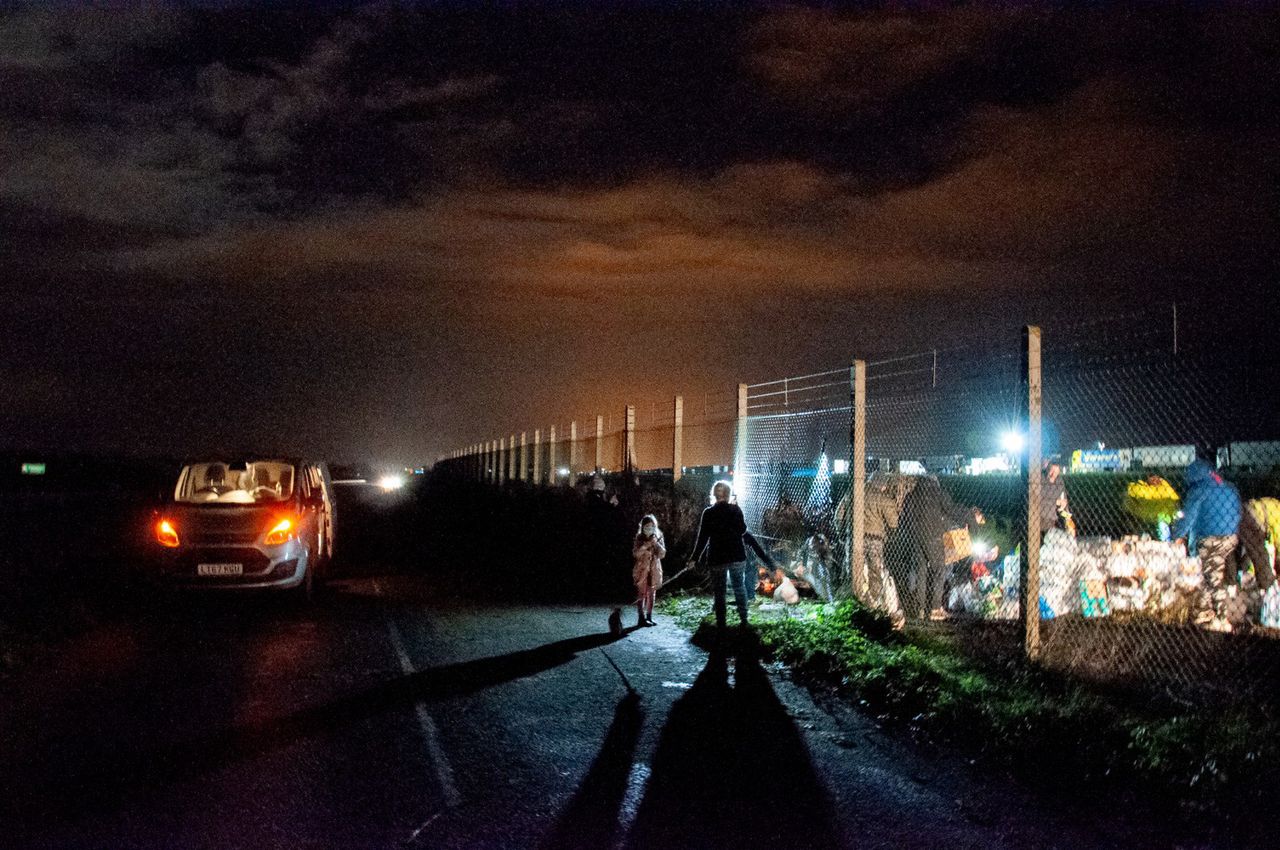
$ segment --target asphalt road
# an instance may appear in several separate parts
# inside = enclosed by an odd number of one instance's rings
[[[256,598],[180,599],[152,606],[129,622],[97,629],[70,643],[51,665],[30,669],[4,683],[0,719],[0,821],[4,847],[200,848],[405,847],[915,847],[1140,846],[1157,843],[1144,830],[1120,831],[1094,815],[1062,811],[944,759],[926,757],[849,709],[825,705],[749,656],[710,658],[670,622],[609,640],[605,607],[478,606],[459,601],[422,575],[350,579],[308,610]]]

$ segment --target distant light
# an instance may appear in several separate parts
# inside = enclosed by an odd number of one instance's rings
[[[1097,441],[1097,449],[1102,452],[1106,447],[1104,441]]]
[[[557,470],[558,475],[562,477],[568,477],[570,474],[570,470],[567,468],[561,468]]]
[[[833,474],[847,474],[849,466],[847,459],[834,459],[833,464]]]
[[[21,463],[21,474],[26,475],[44,475],[46,472],[46,464],[37,462]]]
[[[378,486],[387,491],[395,490],[404,486],[404,477],[397,475],[387,475],[381,477],[378,482]]]
[[[1008,472],[1012,469],[1008,456],[1003,455],[988,457],[974,457],[965,468],[966,474],[975,475]]]
[[[1025,437],[1020,433],[1016,431],[1006,431],[1000,437],[1000,445],[1003,451],[1009,454],[1019,454],[1025,446]]]

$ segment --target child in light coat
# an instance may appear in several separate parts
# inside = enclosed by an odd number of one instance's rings
[[[638,618],[637,626],[656,626],[652,616],[657,591],[664,581],[661,560],[666,554],[665,541],[655,516],[647,514],[642,520],[633,545],[633,580],[637,593],[636,603]]]

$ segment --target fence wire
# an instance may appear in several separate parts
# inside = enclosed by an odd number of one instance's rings
[[[1171,324],[1114,320],[1046,329],[1044,349],[1045,473],[1043,478],[1040,615],[1044,620],[1044,658],[1050,664],[1088,678],[1158,680],[1188,691],[1222,687],[1238,692],[1275,679],[1280,600],[1274,587],[1275,552],[1280,525],[1280,450],[1270,389],[1258,384],[1267,369],[1244,348],[1179,344]]]
[[[1280,674],[1280,593],[1274,578],[1280,531],[1280,438],[1267,368],[1244,350],[1225,349],[1210,336],[1177,339],[1177,327],[1155,315],[1142,314],[1044,328],[1042,358],[1042,466],[1027,470],[1028,405],[1024,340],[1012,338],[882,358],[866,363],[865,417],[857,421],[853,373],[847,368],[751,385],[735,483],[750,529],[770,547],[783,575],[761,574],[760,591],[781,600],[807,595],[831,601],[855,596],[897,620],[953,629],[968,623],[1007,623],[1007,628],[982,628],[984,649],[1003,654],[1016,650],[1023,637],[1022,585],[1031,550],[1039,555],[1039,595],[1029,602],[1039,619],[1043,662],[1084,678],[1169,686],[1181,694],[1248,691]],[[865,461],[866,482],[860,500],[855,496],[853,465]],[[1040,519],[1037,539],[1026,540],[1029,509]],[[861,426],[866,456],[853,457],[851,441]],[[1040,503],[1030,504],[1028,478],[1040,479]],[[861,537],[854,538],[857,505],[862,511]]]
[[[556,443],[537,446],[540,483],[578,483],[600,468],[623,494],[635,491],[635,506],[673,523],[672,541],[691,534],[711,481],[731,476],[750,529],[769,550],[781,572],[760,570],[758,592],[786,603],[805,596],[831,601],[856,597],[900,622],[953,631],[980,624],[972,648],[1002,655],[1017,653],[1036,622],[1042,662],[1075,675],[1125,684],[1157,683],[1183,695],[1226,689],[1238,694],[1280,676],[1280,587],[1275,580],[1280,533],[1280,425],[1272,369],[1250,347],[1221,339],[1208,320],[1193,324],[1158,310],[1042,327],[1040,459],[1031,469],[1027,341],[1015,334],[866,360],[862,395],[850,366],[748,385],[743,416],[734,392],[684,398],[677,451],[675,408],[669,401],[636,406],[630,447],[623,412],[608,414],[598,440],[595,415],[576,417],[577,441],[568,441],[570,421],[556,425]],[[448,463],[471,476],[484,476],[493,461],[470,452]],[[506,478],[533,480],[533,431],[523,466],[508,458]],[[1038,595],[1024,601],[1023,587],[1037,563]],[[1028,540],[1029,518],[1040,529]]]

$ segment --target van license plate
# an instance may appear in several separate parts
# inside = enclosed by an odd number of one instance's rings
[[[243,565],[239,563],[203,563],[197,565],[197,574],[201,576],[237,576],[243,574]]]

